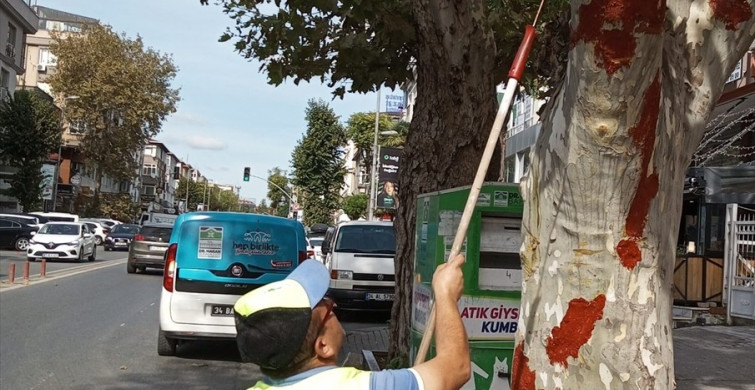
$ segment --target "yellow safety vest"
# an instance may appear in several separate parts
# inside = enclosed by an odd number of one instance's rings
[[[254,386],[247,390],[323,390],[340,389],[369,390],[370,384],[370,371],[364,371],[349,367],[340,367],[326,370],[313,375],[298,382],[281,386],[270,385],[261,381],[257,382]]]

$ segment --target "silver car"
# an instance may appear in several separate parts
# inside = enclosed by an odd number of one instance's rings
[[[164,254],[168,247],[173,225],[171,224],[145,224],[140,228],[138,233],[134,237],[130,244],[127,265],[127,273],[134,273],[138,270],[144,271],[148,268],[158,268],[162,269],[164,266]]]

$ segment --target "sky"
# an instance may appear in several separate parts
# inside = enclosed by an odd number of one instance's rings
[[[156,139],[162,142],[177,156],[199,170],[206,177],[214,183],[241,186],[240,197],[260,202],[267,194],[267,182],[253,177],[249,182],[243,182],[243,168],[249,166],[253,175],[267,178],[269,170],[276,166],[291,173],[290,162],[293,149],[306,131],[305,108],[309,99],[324,99],[344,123],[353,112],[375,112],[377,94],[348,95],[342,100],[333,100],[330,89],[325,85],[315,83],[294,85],[290,80],[277,87],[268,84],[266,75],[258,72],[259,63],[246,60],[233,50],[232,42],[219,43],[218,38],[233,22],[213,0],[209,6],[201,6],[197,0],[35,0],[37,5],[94,18],[131,38],[142,36],[145,45],[163,53],[170,53],[179,70],[172,86],[180,88],[181,99],[176,110],[166,121]],[[385,94],[391,90],[385,88],[381,105],[384,109]]]

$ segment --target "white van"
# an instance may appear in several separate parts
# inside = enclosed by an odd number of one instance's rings
[[[29,213],[45,217],[50,221],[59,222],[79,222],[79,216],[74,214],[65,213],[59,212],[33,212]]]
[[[339,224],[335,229],[331,238],[322,244],[325,258],[325,265],[330,269],[331,279],[328,294],[336,303],[339,309],[348,309],[379,311],[390,311],[393,303],[395,284],[394,260],[396,245],[394,231],[392,222],[367,221],[352,221]]]

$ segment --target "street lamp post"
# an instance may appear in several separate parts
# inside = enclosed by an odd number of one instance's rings
[[[378,87],[377,93],[377,97],[375,118],[374,139],[372,154],[373,155],[371,171],[370,182],[371,187],[370,194],[368,216],[368,220],[373,220],[375,207],[377,183],[376,176],[377,157],[379,124],[380,104],[380,90]]]
[[[53,196],[52,209],[53,213],[56,209],[57,205],[58,185],[60,172],[59,173],[62,155],[63,135],[65,130],[64,127],[64,111],[67,100],[75,100],[80,98],[77,96],[69,96],[64,98],[63,96],[60,109],[60,130],[59,145],[56,164],[55,168]]]

